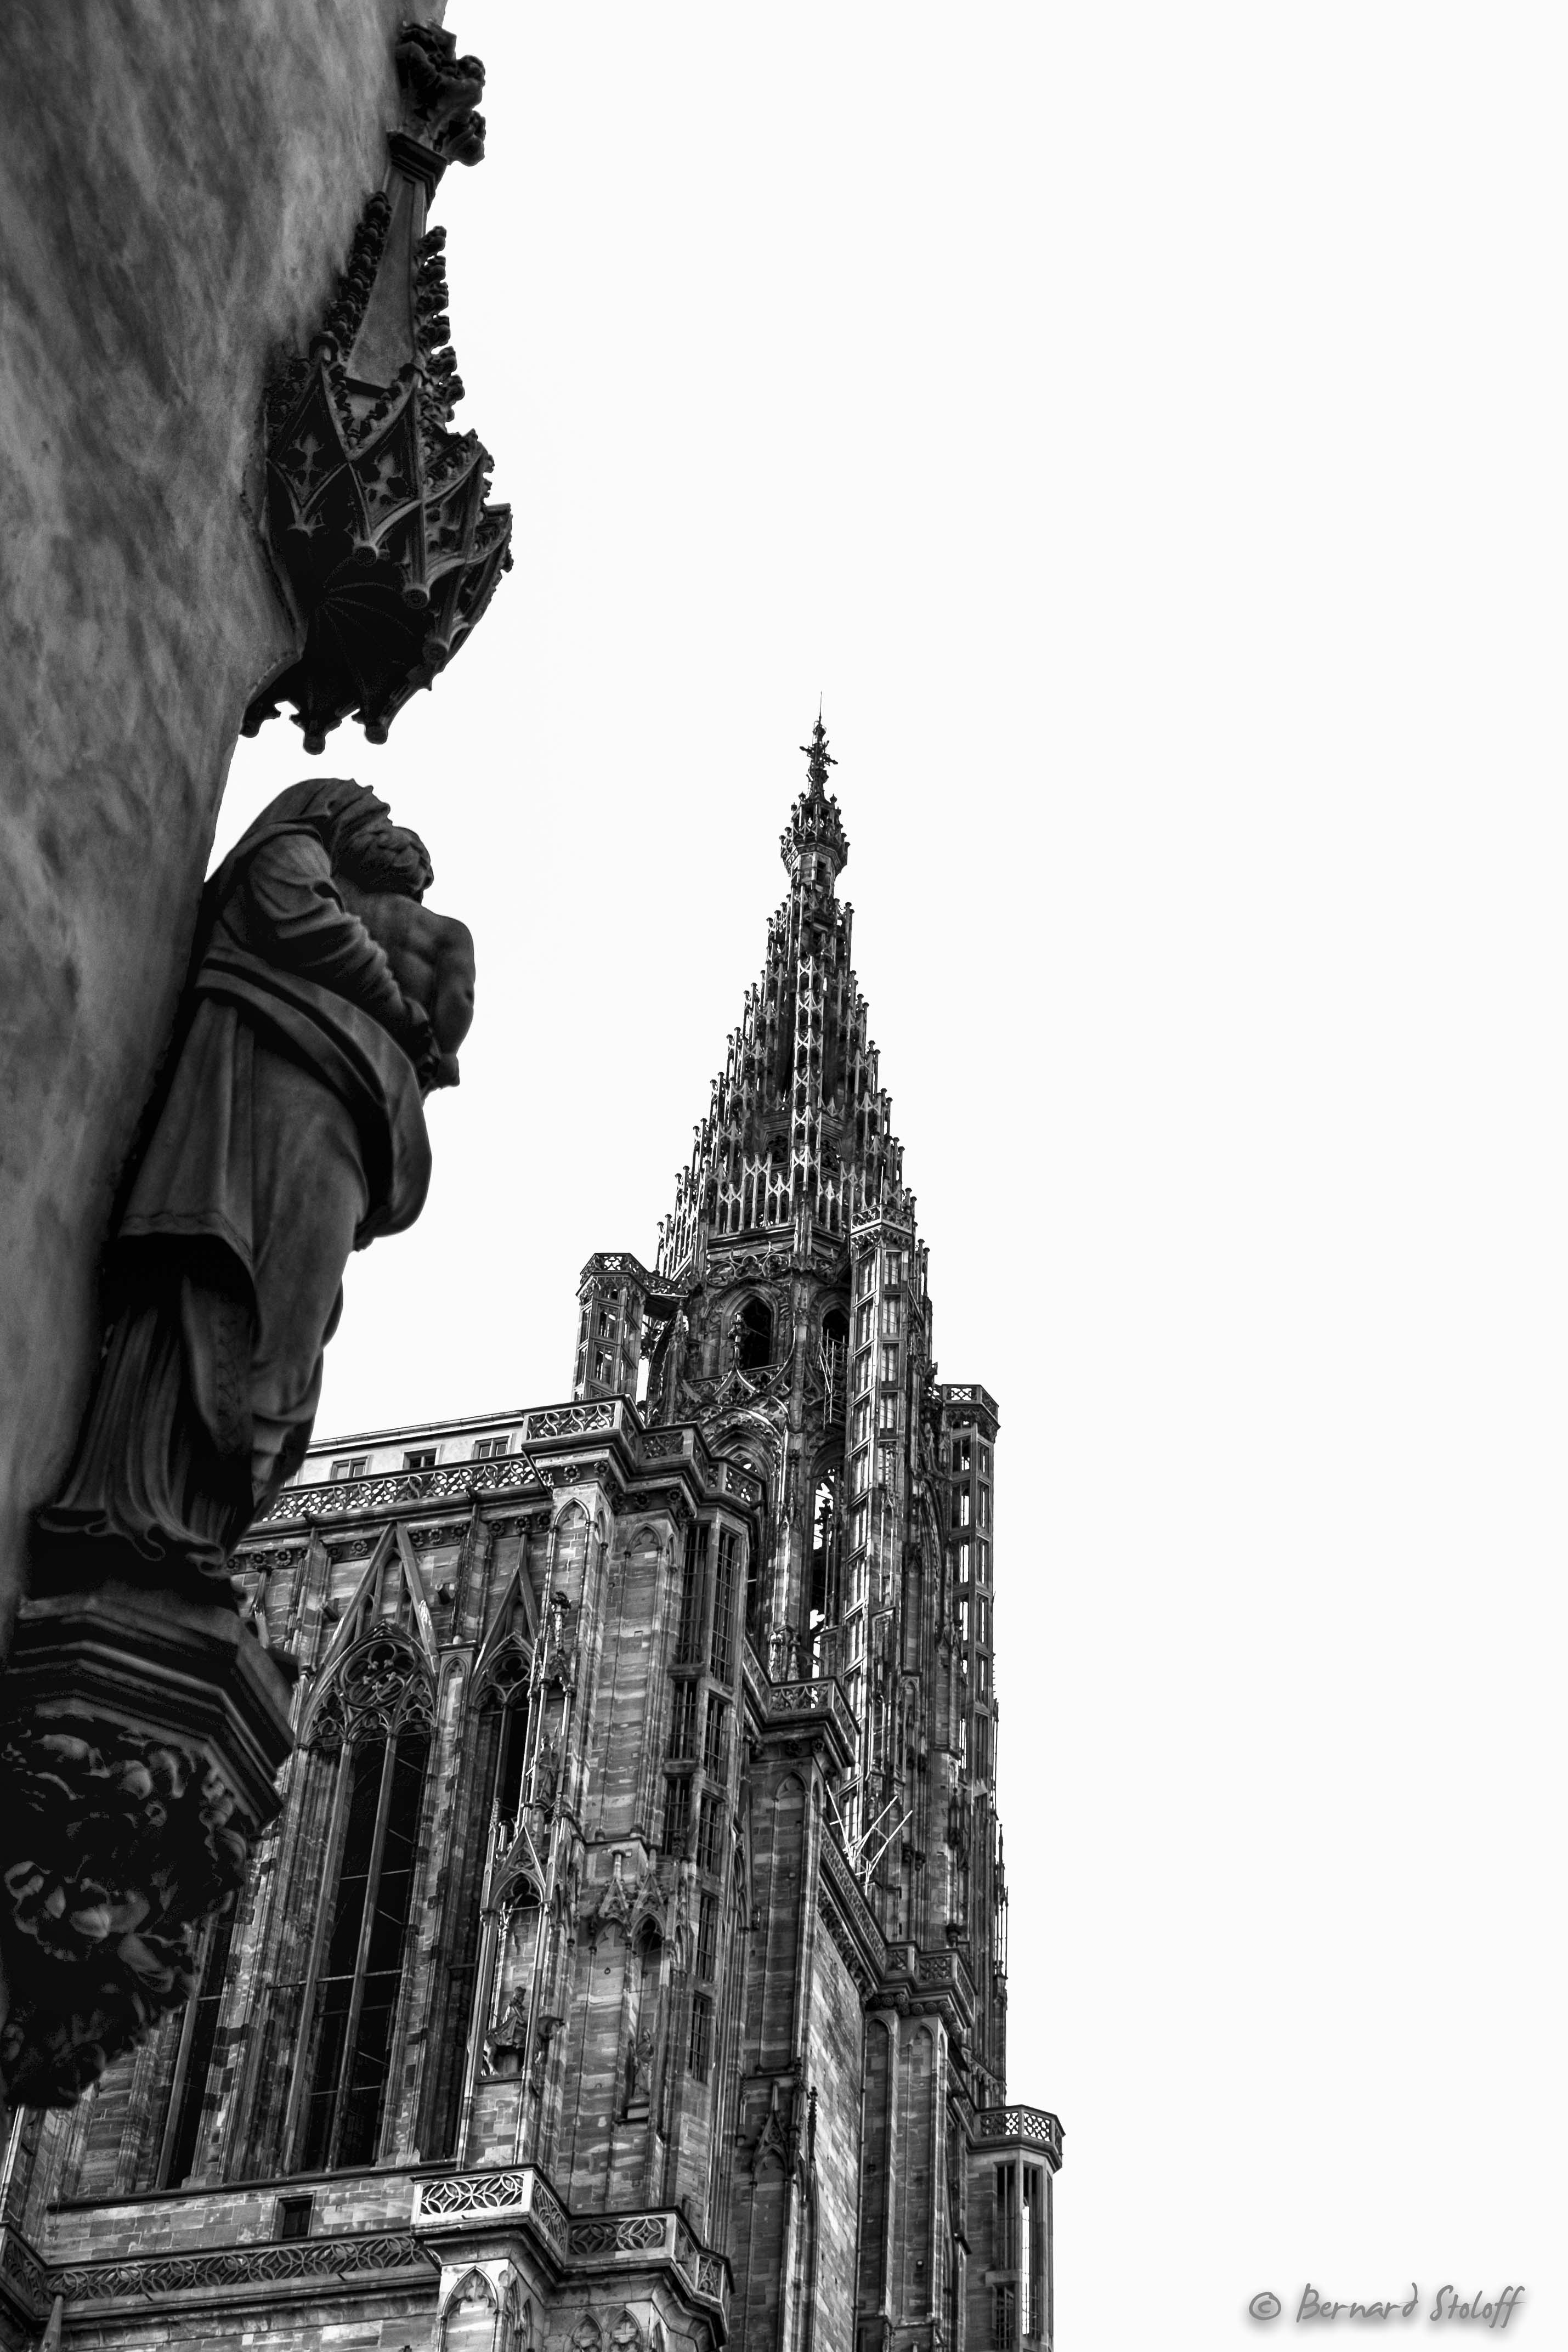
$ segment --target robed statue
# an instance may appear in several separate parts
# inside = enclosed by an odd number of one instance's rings
[[[85,1426],[64,1488],[34,1529],[34,1590],[110,1577],[230,1603],[229,1555],[246,1528],[299,1467],[310,1439],[327,1344],[340,1314],[342,1276],[350,1252],[412,1224],[424,1202],[432,1164],[423,1101],[429,1090],[457,1082],[456,1051],[472,1020],[475,959],[466,927],[423,908],[433,868],[419,837],[391,824],[385,803],[354,781],[324,778],[286,790],[258,818],[207,882],[172,1052],[129,1177],[105,1268],[110,1329]]]

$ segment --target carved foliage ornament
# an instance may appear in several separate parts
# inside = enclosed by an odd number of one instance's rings
[[[479,60],[456,55],[453,35],[429,26],[405,25],[395,51],[405,126],[392,135],[385,186],[366,203],[338,289],[305,356],[284,362],[267,387],[264,534],[280,588],[304,638],[300,656],[249,706],[243,726],[248,735],[291,701],[309,751],[322,751],[328,732],[351,715],[379,744],[402,705],[445,667],[483,614],[501,572],[509,567],[510,508],[486,504],[492,460],[476,436],[449,429],[463,391],[450,343],[443,229],[424,230],[427,204],[450,160],[472,165],[484,155],[484,119],[473,110],[485,82]]]
[[[13,2103],[68,2105],[104,2066],[193,1990],[199,1928],[242,1887],[256,1825],[245,1816],[221,1774],[195,1749],[103,1725],[35,1717],[9,1726],[0,1745],[0,1768],[7,1780],[13,1859],[4,1875],[13,2004],[0,2044],[0,2062]]]

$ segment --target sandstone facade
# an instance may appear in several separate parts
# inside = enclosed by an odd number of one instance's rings
[[[584,1269],[569,1402],[323,1444],[242,1549],[246,1604],[264,1642],[298,1672],[284,1805],[235,1915],[212,1931],[199,1997],[69,2113],[16,2119],[0,2208],[0,2336],[33,2344],[51,2317],[68,2347],[272,2344],[287,2352],[653,2351],[733,2343],[760,2352],[1051,2346],[1051,2195],[1062,2145],[1054,2116],[1007,2104],[1005,1891],[995,1798],[996,1403],[984,1389],[936,1381],[926,1267],[835,889],[847,852],[821,729],[783,845],[790,885],[652,1265],[609,1252]]]

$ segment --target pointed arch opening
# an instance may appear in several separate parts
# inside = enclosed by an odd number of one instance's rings
[[[377,2160],[392,2069],[394,2029],[403,1976],[404,1947],[420,1858],[420,1831],[432,1730],[431,1683],[421,1651],[403,1631],[373,1620],[374,1629],[346,1652],[313,1715],[312,1745],[339,1752],[338,1790],[301,2075],[295,2167],[304,2170],[361,2168]]]
[[[754,1296],[746,1301],[739,1310],[735,1322],[735,1360],[737,1369],[745,1371],[767,1370],[772,1364],[774,1347],[774,1317],[766,1301]]]
[[[842,1549],[841,1471],[836,1465],[820,1470],[812,1504],[809,1592],[808,1636],[812,1656],[812,1674],[829,1676],[839,1672],[841,1663],[837,1654],[837,1633],[842,1613],[841,1572]]]
[[[440,2336],[441,2352],[497,2352],[502,2340],[501,2329],[502,2316],[494,2290],[484,2273],[472,2267],[455,2289],[443,2312]]]
[[[345,1814],[324,1969],[318,1986],[314,2054],[303,2119],[299,2168],[308,2170],[364,2168],[375,2162],[391,2068],[392,2029],[402,1977],[403,1948],[418,1855],[418,1832],[429,1746],[428,1720],[409,1720],[393,1733],[373,1729],[345,1752]]]

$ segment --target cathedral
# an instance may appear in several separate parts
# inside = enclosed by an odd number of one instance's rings
[[[242,1896],[208,1928],[196,1992],[69,2109],[22,2109],[11,2123],[0,2202],[0,2344],[144,2352],[167,2345],[276,2346],[278,2352],[1051,2352],[1051,2199],[1062,2134],[1053,2113],[1008,2103],[1006,1885],[996,1801],[996,1402],[982,1386],[937,1381],[927,1267],[836,888],[849,853],[820,720],[781,846],[789,883],[652,1259],[605,1250],[581,1274],[568,1402],[318,1444],[235,1559],[245,1613],[292,1686],[295,1750]]]

